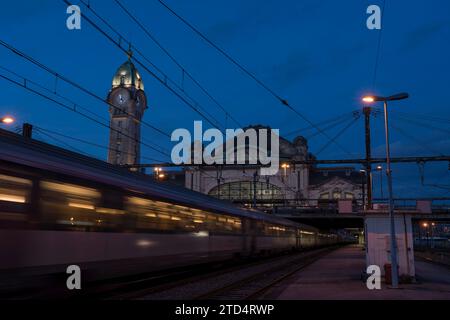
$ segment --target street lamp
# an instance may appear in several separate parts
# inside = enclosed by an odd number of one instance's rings
[[[162,172],[162,168],[158,167],[157,167],[154,168],[155,174],[156,181],[157,180],[161,179],[159,178],[164,178],[164,174]]]
[[[392,287],[397,289],[398,285],[398,270],[397,257],[396,234],[395,229],[394,210],[394,206],[392,186],[392,176],[390,156],[389,134],[388,117],[388,101],[394,101],[406,99],[409,97],[409,93],[400,93],[388,97],[374,96],[365,96],[362,100],[367,103],[380,102],[384,102],[384,117],[385,127],[386,149],[386,172],[388,180],[389,206],[390,228],[391,244],[390,242],[391,252],[392,276]]]
[[[5,116],[0,118],[0,122],[4,124],[11,124],[15,122],[13,121],[15,121],[13,117],[9,116]]]
[[[284,163],[280,166],[284,169],[284,176],[287,176],[287,169],[291,167],[290,166],[288,163]]]

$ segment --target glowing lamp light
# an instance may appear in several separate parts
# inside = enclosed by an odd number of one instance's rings
[[[366,96],[362,98],[362,101],[366,103],[373,103],[375,100],[376,99],[372,96]]]
[[[4,116],[6,117],[1,118],[1,122],[5,124],[10,124],[14,123],[14,118],[13,118],[9,116]]]

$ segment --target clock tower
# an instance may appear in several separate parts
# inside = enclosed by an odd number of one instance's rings
[[[131,53],[130,51],[128,60],[119,67],[114,76],[112,82],[112,87],[108,95],[107,100],[110,105],[110,133],[108,159],[109,163],[117,165],[131,165],[140,163],[140,157],[141,121],[144,112],[147,108],[147,101],[141,76],[131,61]]]

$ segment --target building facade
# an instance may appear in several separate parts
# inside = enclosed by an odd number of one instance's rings
[[[308,152],[307,140],[300,136],[291,141],[280,137],[279,141],[280,163],[280,169],[276,175],[270,176],[259,176],[259,165],[231,165],[186,167],[185,172],[185,187],[217,198],[247,205],[257,204],[262,206],[279,205],[291,205],[320,206],[335,203],[340,199],[348,199],[355,200],[363,198],[364,180],[362,174],[353,168],[346,167],[328,168],[320,168],[306,164],[295,164],[295,161],[304,161],[311,160],[315,157]],[[257,130],[265,127],[259,126],[251,126]]]
[[[110,133],[108,159],[109,163],[117,165],[132,165],[140,163],[140,148],[141,122],[144,112],[147,108],[147,99],[144,90],[144,85],[141,76],[130,59],[131,53],[128,60],[119,67],[114,76],[112,82],[112,87],[108,95],[107,100],[110,106],[109,110],[110,114]]]

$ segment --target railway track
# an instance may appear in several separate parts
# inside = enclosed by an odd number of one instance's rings
[[[257,299],[274,286],[312,263],[332,250],[329,249],[312,253],[304,257],[284,263],[280,265],[256,274],[250,276],[244,279],[235,282],[223,287],[196,297],[197,300],[253,300]]]
[[[273,286],[315,261],[319,258],[335,249],[335,247],[314,250],[268,260],[228,269],[194,278],[166,287],[152,288],[148,291],[143,291],[129,295],[123,296],[119,298],[146,300],[235,300],[256,299]],[[115,299],[119,297],[112,297]]]
[[[272,286],[305,267],[325,254],[335,249],[337,247],[329,247],[309,251],[280,254],[274,256],[204,264],[190,267],[178,268],[172,270],[136,275],[105,281],[100,281],[86,284],[81,291],[70,291],[59,288],[64,286],[55,286],[56,289],[32,291],[23,289],[13,293],[10,290],[7,299],[72,299],[89,300],[93,299],[118,300],[138,299],[143,300],[167,300],[224,299],[231,300],[256,299]]]

